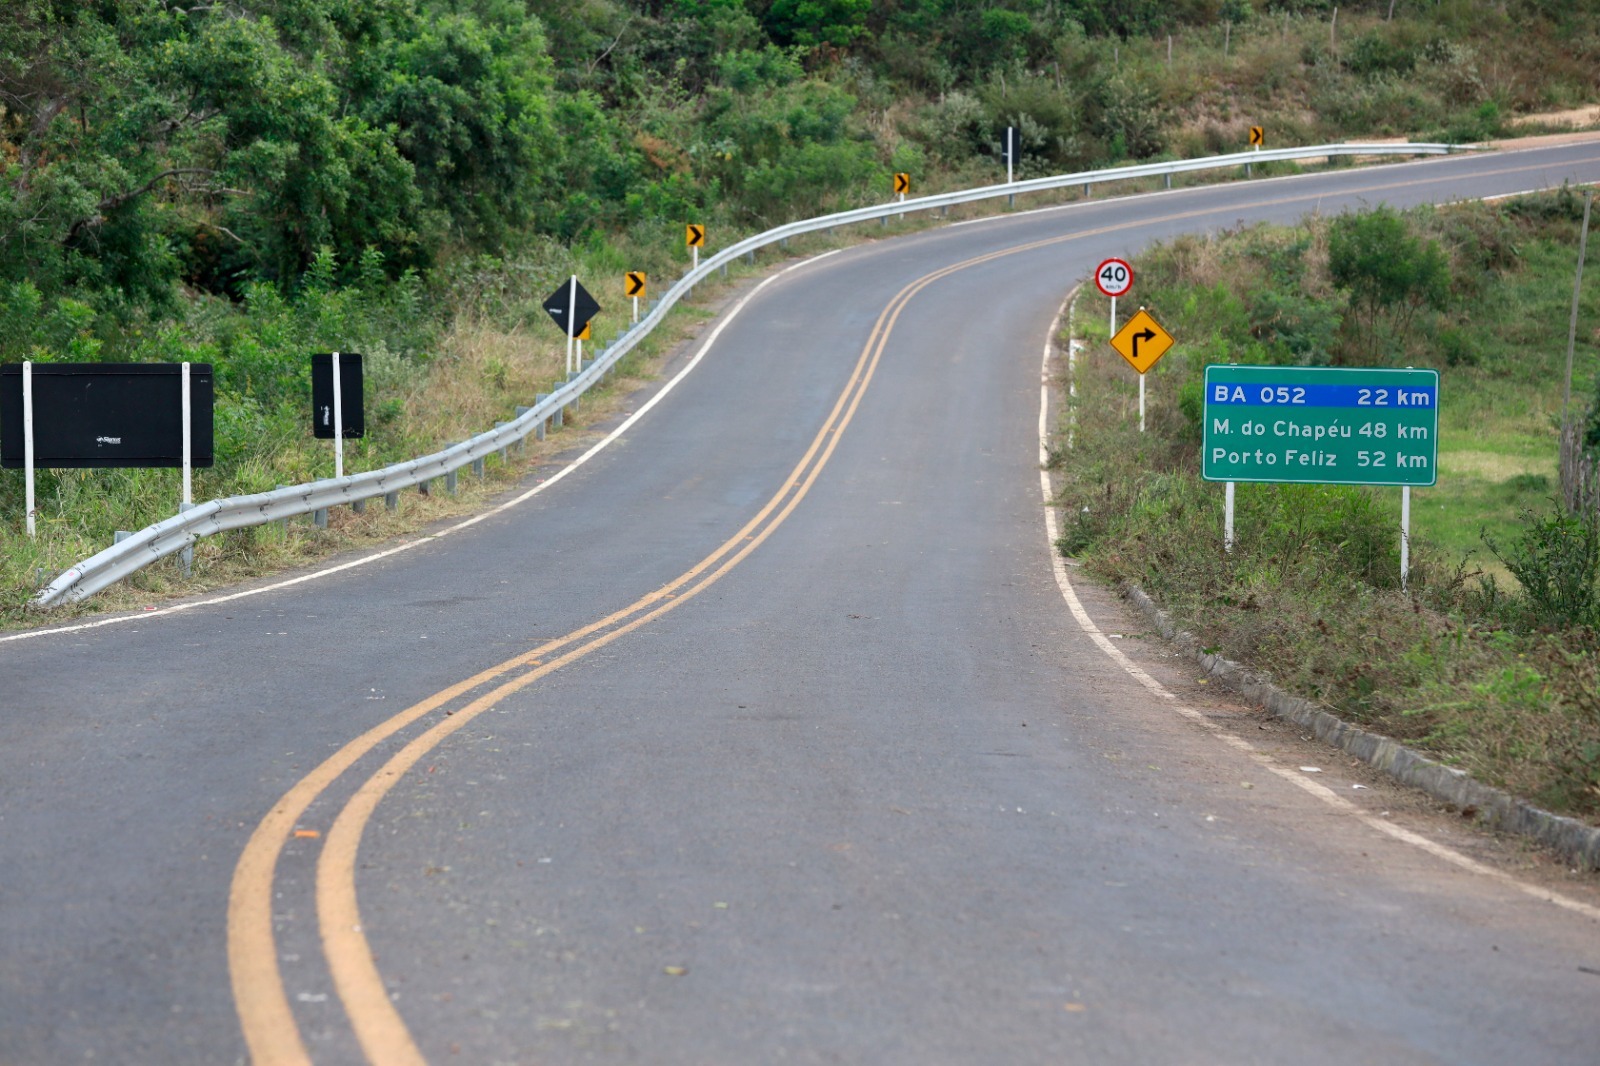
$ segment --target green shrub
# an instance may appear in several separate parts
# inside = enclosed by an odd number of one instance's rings
[[[1502,545],[1486,534],[1483,540],[1523,587],[1521,602],[1527,621],[1536,626],[1561,627],[1600,626],[1600,526],[1591,518],[1563,513],[1558,504],[1552,514],[1542,515],[1525,509],[1521,516],[1526,530],[1509,545]]]

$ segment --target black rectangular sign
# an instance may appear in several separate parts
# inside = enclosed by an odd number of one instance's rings
[[[342,435],[346,439],[362,438],[364,434],[364,386],[361,355],[354,353],[339,353]],[[330,353],[312,355],[312,387],[314,434],[315,439],[334,439],[332,357]]]
[[[181,364],[124,364],[36,363],[32,365],[34,464],[37,468],[155,468],[183,466]],[[0,466],[17,469],[24,465],[22,364],[0,365]],[[194,363],[190,364],[191,462],[193,467],[210,467],[213,462],[213,377],[211,364]]]

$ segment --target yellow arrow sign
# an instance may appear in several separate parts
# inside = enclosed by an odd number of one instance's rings
[[[689,247],[702,247],[705,243],[705,229],[703,225],[690,224],[686,226],[686,245]]]
[[[1112,345],[1142,376],[1173,346],[1174,340],[1147,311],[1141,308],[1117,333],[1111,340]]]
[[[1249,127],[1249,142],[1252,147],[1260,147],[1264,145],[1264,127],[1257,125]]]
[[[626,273],[626,296],[643,298],[646,294],[646,286],[647,276],[645,272],[634,271]]]
[[[904,194],[909,193],[911,181],[909,174],[901,172],[894,175],[894,192],[897,194]]]

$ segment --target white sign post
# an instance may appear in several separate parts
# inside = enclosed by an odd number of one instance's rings
[[[23,403],[26,531],[31,539],[36,533],[34,446],[33,423],[32,361],[24,361],[22,365],[22,391]]]
[[[192,439],[191,414],[190,363],[186,361],[181,364],[182,468],[182,491],[181,510],[192,504]]]
[[[566,361],[566,372],[569,378],[573,371],[573,350],[576,331],[574,320],[576,316],[577,288],[578,279],[573,274],[570,279],[569,298],[569,304],[566,325],[567,340]]]
[[[336,478],[343,478],[343,441],[342,394],[339,352],[335,351],[331,353],[333,425],[334,447],[336,470]]]

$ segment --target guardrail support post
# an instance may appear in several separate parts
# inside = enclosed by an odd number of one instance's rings
[[[562,429],[564,422],[564,407],[557,407],[551,418],[551,424],[553,429]]]
[[[400,494],[398,491],[392,491],[385,494],[384,499],[386,509],[391,512],[397,511],[399,506]]]
[[[458,486],[458,470],[450,470],[445,475],[446,492],[451,495],[456,495]]]
[[[274,520],[271,524],[277,527],[280,534],[287,535],[287,517]],[[289,486],[279,484],[274,487],[278,490],[283,490]]]
[[[194,550],[193,546],[194,540],[191,536],[189,543],[178,553],[183,575],[186,579],[192,577]],[[178,509],[180,514],[195,507],[195,503],[179,502]]]
[[[1248,179],[1252,177],[1253,173],[1252,163],[1247,162],[1245,165],[1246,178]]]
[[[749,265],[755,265],[756,254],[753,249],[746,254],[746,260]]]
[[[1092,198],[1092,183],[1085,182],[1083,188],[1085,200],[1086,199]]]
[[[1165,188],[1170,190],[1172,187],[1172,174],[1169,172],[1164,175]]]
[[[527,437],[526,434],[517,440],[516,445],[518,455],[525,454]],[[515,409],[517,418],[520,418],[529,412],[531,408],[519,404]],[[542,429],[542,422],[538,428]],[[542,439],[542,432],[539,437]]]
[[[326,529],[328,525],[328,509],[324,508],[319,508],[312,511],[312,522],[315,527],[321,529]]]
[[[114,534],[114,544],[119,543],[133,535],[132,531],[118,530]]]
[[[420,495],[425,496],[431,496],[431,485],[432,479],[425,479],[418,482],[417,488]]]
[[[485,475],[485,461],[482,457],[472,461],[471,465],[472,473],[481,480]]]
[[[366,498],[361,498],[351,502],[351,511],[356,514],[364,514],[366,510],[367,502]]]
[[[789,238],[785,237],[779,239],[779,245],[781,250],[788,250]]]

